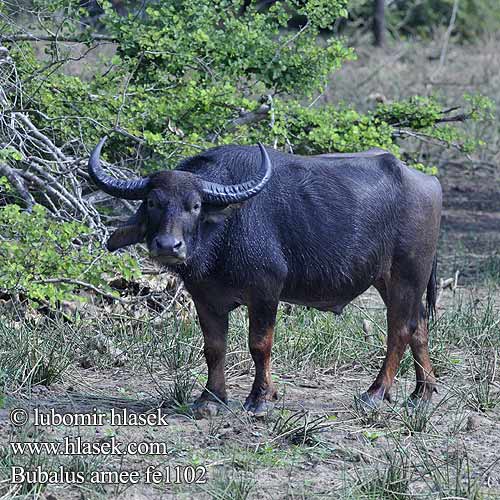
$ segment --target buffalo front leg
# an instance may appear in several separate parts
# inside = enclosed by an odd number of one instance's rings
[[[271,354],[278,302],[266,302],[256,301],[248,305],[249,315],[249,349],[255,365],[255,377],[251,391],[245,401],[244,408],[248,411],[257,415],[265,413],[272,406],[271,402],[277,400],[277,392],[273,384],[271,377]]]
[[[214,406],[213,403],[227,403],[227,398],[225,376],[225,360],[227,343],[228,321],[228,313],[221,313],[211,308],[207,304],[200,302],[195,302],[200,324],[204,338],[204,353],[208,370],[208,379],[204,390],[193,406],[193,412],[197,418],[212,415]]]

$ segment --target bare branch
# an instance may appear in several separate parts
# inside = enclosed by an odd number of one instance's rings
[[[267,118],[268,115],[271,108],[269,104],[262,104],[260,107],[253,111],[242,113],[239,117],[234,119],[230,121],[226,127],[226,130],[232,130],[241,126],[261,121]]]
[[[87,34],[79,36],[58,36],[36,35],[28,33],[15,33],[13,34],[0,36],[0,42],[18,42],[22,41],[39,42],[41,41],[50,42],[84,43],[90,41],[115,42],[117,41],[116,37],[100,34]]]
[[[236,129],[241,126],[262,121],[268,117],[271,110],[271,105],[267,103],[263,103],[256,109],[252,111],[240,111],[240,115],[236,118],[229,121],[224,128],[225,132],[229,132]],[[208,134],[207,139],[212,142],[216,140],[221,131]]]
[[[30,130],[36,138],[43,142],[58,158],[66,162],[68,159],[54,144],[48,137],[43,134],[38,130],[27,116],[21,113],[15,113],[14,116],[15,118],[19,118]]]
[[[455,26],[456,19],[458,11],[459,4],[459,0],[454,0],[451,17],[449,23],[449,25],[444,38],[443,45],[441,50],[439,66],[437,72],[439,72],[444,66],[446,59],[449,41],[450,37]]]
[[[6,164],[0,163],[0,174],[3,174],[9,181],[14,188],[19,194],[25,203],[27,209],[31,210],[35,202],[34,198],[29,192],[23,180],[20,175],[17,171]]]

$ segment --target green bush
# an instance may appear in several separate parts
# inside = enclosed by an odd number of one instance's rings
[[[103,253],[99,244],[91,236],[88,227],[78,222],[60,222],[53,219],[42,205],[35,205],[32,212],[23,211],[18,205],[10,204],[0,209],[0,290],[13,294],[23,294],[34,306],[47,305],[55,306],[61,301],[78,298],[77,291],[82,287],[81,282],[100,287],[109,294],[116,294],[107,284],[106,277],[111,278],[116,274],[128,279],[137,277],[139,272],[136,261],[127,254],[120,255]]]

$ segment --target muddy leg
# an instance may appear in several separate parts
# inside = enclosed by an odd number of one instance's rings
[[[255,379],[250,393],[246,400],[244,407],[247,411],[257,414],[265,413],[270,407],[270,402],[277,399],[277,393],[271,378],[270,362],[273,337],[278,302],[267,302],[255,301],[249,305],[249,347],[255,366]]]
[[[204,335],[204,353],[208,369],[208,379],[205,390],[193,405],[193,410],[195,416],[202,417],[212,413],[211,406],[207,402],[226,403],[227,399],[224,371],[227,339],[228,323],[228,313],[218,313],[205,304],[196,302],[196,307],[200,324]]]
[[[365,394],[361,398],[364,404],[370,408],[374,408],[379,405],[381,401],[385,399],[390,401],[390,390],[393,384],[395,376],[399,368],[401,360],[415,330],[417,324],[416,319],[417,309],[411,305],[413,301],[410,299],[408,290],[401,290],[401,289],[389,294],[387,298],[387,320],[388,324],[387,353],[381,369],[376,379]]]
[[[428,345],[428,324],[423,313],[423,304],[422,306],[418,325],[410,340],[410,345],[414,359],[416,378],[416,387],[410,398],[411,401],[416,402],[419,400],[430,401],[435,390],[436,381],[430,359]]]

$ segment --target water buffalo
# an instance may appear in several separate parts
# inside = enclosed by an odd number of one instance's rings
[[[227,402],[224,370],[229,312],[242,305],[247,305],[249,316],[249,347],[255,366],[255,380],[243,407],[254,414],[262,413],[277,396],[271,377],[270,358],[277,310],[280,300],[340,314],[345,306],[371,286],[377,289],[387,307],[388,336],[386,357],[379,374],[361,399],[367,406],[374,406],[387,399],[405,349],[410,344],[415,363],[416,387],[410,399],[429,401],[435,389],[435,379],[428,352],[428,319],[436,300],[436,247],[439,231],[442,196],[438,180],[408,167],[388,152],[377,149],[355,154],[330,154],[315,156],[298,156],[260,147],[229,145],[217,147],[185,160],[175,168],[130,181],[118,180],[105,174],[99,160],[104,138],[94,150],[89,161],[89,173],[99,188],[115,197],[142,201],[135,215],[110,237],[107,248],[112,251],[145,240],[151,256],[180,276],[194,301],[204,337],[204,352],[208,368],[208,380],[204,391],[194,405],[194,411],[201,416],[212,401]],[[426,291],[426,306],[421,302]]]

